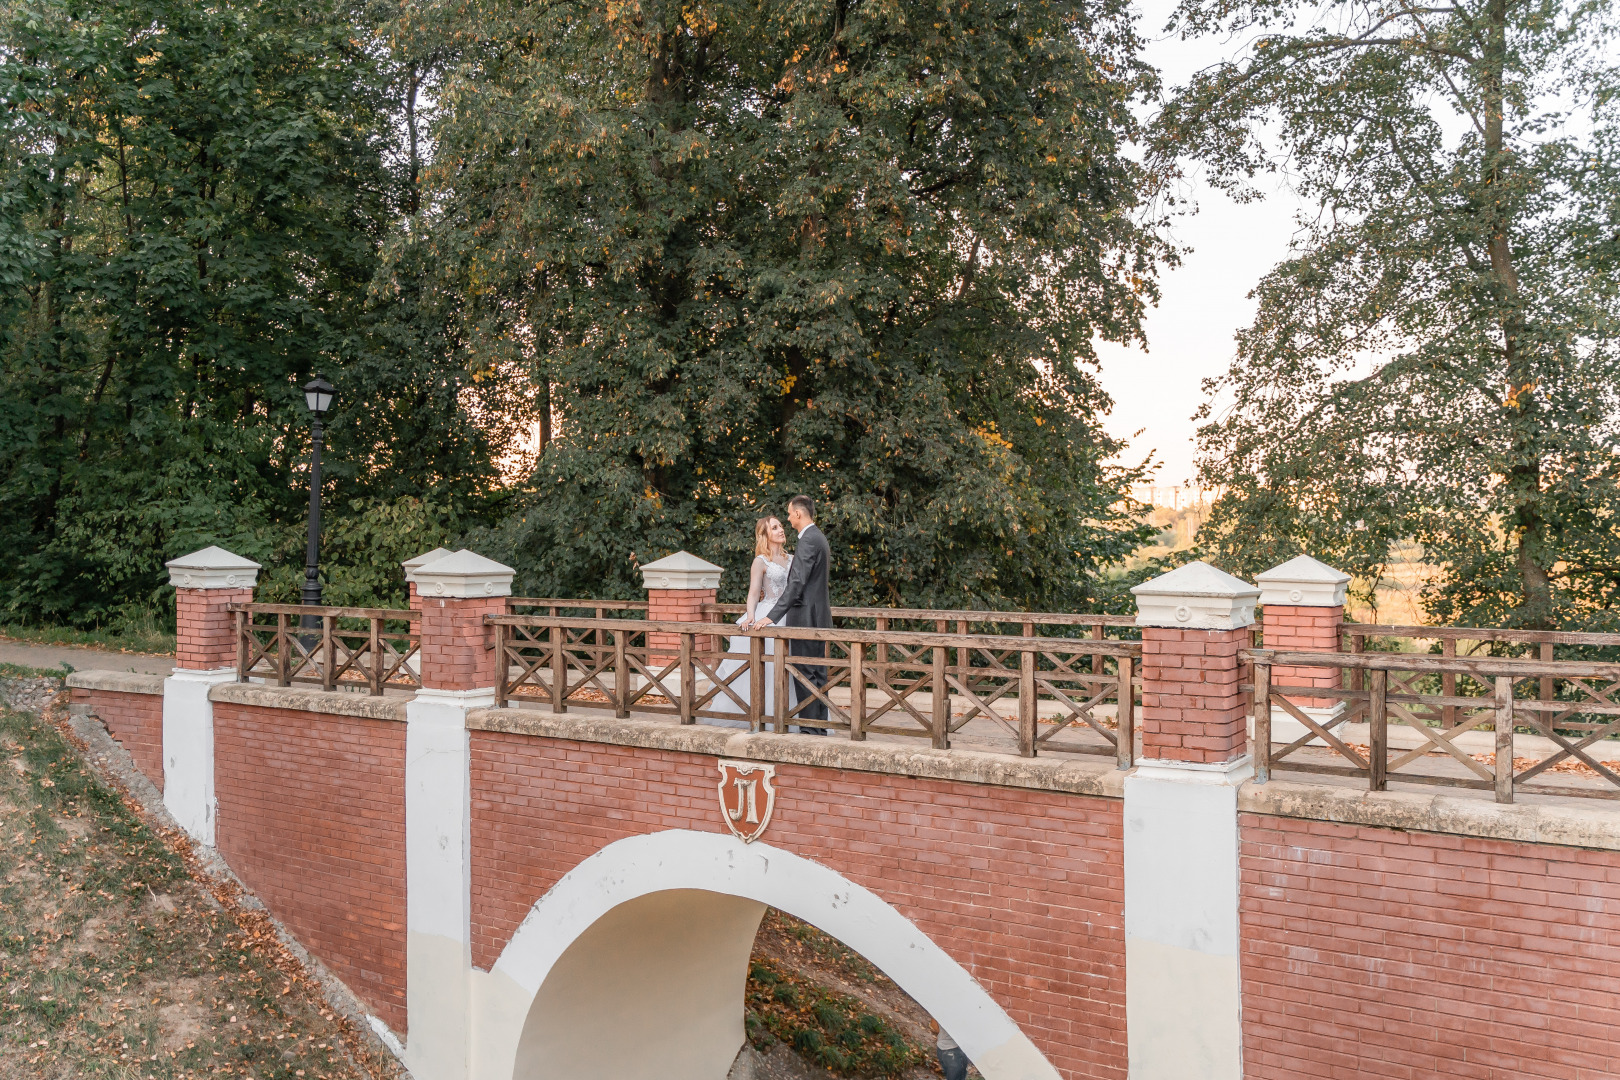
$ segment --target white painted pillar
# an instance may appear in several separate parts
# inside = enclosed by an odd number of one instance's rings
[[[421,690],[407,706],[406,756],[407,1014],[406,1063],[417,1080],[467,1080],[471,1061],[470,830],[470,754],[466,718],[469,710],[493,705],[497,657],[485,647],[484,615],[504,613],[514,570],[463,549],[412,571],[421,607]]]
[[[1127,1026],[1130,1080],[1239,1080],[1243,1074],[1239,942],[1239,867],[1237,788],[1252,772],[1246,744],[1246,697],[1239,691],[1238,650],[1246,646],[1258,589],[1205,564],[1195,562],[1136,588],[1139,626],[1143,627],[1143,760],[1124,783],[1124,847]]]
[[[230,604],[251,602],[259,564],[214,546],[168,562],[171,583],[176,589],[177,619],[177,664],[172,675],[165,680],[162,719],[165,806],[178,823],[193,839],[211,847],[215,844],[214,745],[213,714],[208,692],[214,685],[236,679],[236,629]]]

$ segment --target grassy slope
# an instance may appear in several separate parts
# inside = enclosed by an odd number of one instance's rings
[[[182,839],[154,831],[120,797],[86,772],[75,749],[55,726],[28,713],[0,712],[0,1077],[166,1078],[220,1076],[305,1080],[393,1076],[391,1064],[372,1059],[344,1020],[327,1010],[317,989],[278,941],[263,914],[239,908],[229,888],[195,874]]]

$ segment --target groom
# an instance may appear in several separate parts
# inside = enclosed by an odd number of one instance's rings
[[[786,627],[832,628],[828,579],[830,554],[827,540],[815,523],[815,504],[807,495],[795,495],[788,502],[788,522],[799,534],[785,590],[775,606],[756,626],[769,625],[784,617]],[[825,642],[794,640],[789,643],[789,655],[825,657]],[[807,703],[798,715],[802,719],[826,721],[826,704],[816,698]],[[824,687],[827,678],[825,666],[806,667],[804,676],[818,688]],[[803,702],[812,697],[811,691],[795,676],[793,702]],[[826,728],[799,726],[802,734],[827,735]]]

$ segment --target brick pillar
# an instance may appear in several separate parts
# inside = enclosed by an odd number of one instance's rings
[[[413,610],[421,610],[420,596],[416,580],[416,572],[427,565],[453,553],[442,547],[438,547],[401,563],[408,589],[408,606]]]
[[[505,613],[514,570],[465,549],[429,561],[410,571],[419,596],[422,688],[406,706],[407,1041],[405,1059],[414,1075],[442,1080],[466,1080],[472,1063],[471,981],[470,758],[467,716],[473,709],[492,705],[500,655],[491,647],[495,636],[483,622],[485,615]]]
[[[1264,614],[1264,645],[1269,650],[1338,652],[1349,576],[1304,554],[1258,575]],[[1338,688],[1341,674],[1337,669],[1301,666],[1276,666],[1271,673],[1272,684]],[[1343,706],[1339,699],[1294,697],[1295,705],[1332,710]]]
[[[719,567],[683,550],[645,565],[641,568],[649,604],[647,615],[649,621],[708,622],[703,606],[715,603],[721,571]],[[649,633],[648,647],[653,662],[668,663],[678,655],[679,636],[667,633]]]
[[[1143,641],[1143,700],[1141,717],[1144,759],[1216,764],[1234,761],[1247,753],[1248,695],[1239,690],[1241,666],[1237,653],[1248,646],[1254,599],[1259,590],[1204,563],[1193,563],[1135,588]]]
[[[177,629],[177,663],[173,674],[164,681],[163,724],[164,803],[181,827],[197,840],[211,846],[214,841],[214,771],[212,703],[208,694],[214,685],[236,679],[237,646],[234,614],[228,609],[232,603],[251,603],[259,564],[214,546],[167,562],[171,583],[176,589]]]
[[[1127,1034],[1131,1080],[1242,1080],[1241,984],[1239,962],[1237,790],[1250,773],[1246,734],[1247,696],[1239,691],[1239,650],[1246,646],[1259,589],[1202,562],[1190,564],[1134,588],[1143,638],[1143,756],[1124,786],[1124,841]]]
[[[493,648],[494,633],[484,622],[485,615],[505,615],[514,570],[465,549],[434,560],[413,572],[422,616],[420,622],[420,654],[423,689],[461,693],[494,689],[499,658]]]

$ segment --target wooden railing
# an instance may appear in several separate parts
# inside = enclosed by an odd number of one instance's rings
[[[294,683],[317,684],[324,690],[363,688],[372,695],[382,695],[386,686],[419,687],[418,654],[417,610],[403,610],[267,604],[232,605],[236,614],[238,682],[261,678],[285,687]],[[302,626],[304,618],[318,619],[318,627]]]
[[[507,599],[507,609],[509,614],[543,615],[547,617],[556,617],[575,612],[592,612],[595,619],[607,618],[610,612],[619,617],[643,618],[650,605],[645,601],[625,601],[552,598],[512,597]],[[518,608],[541,609],[523,612]]]
[[[1140,643],[1104,640],[845,629],[767,628],[745,632],[712,624],[505,615],[488,617],[499,653],[497,705],[533,703],[561,712],[574,705],[677,717],[682,724],[717,719],[745,722],[752,730],[784,732],[796,725],[845,731],[855,741],[877,734],[926,738],[936,748],[950,747],[954,735],[994,740],[1008,734],[1024,757],[1043,750],[1110,755],[1124,768],[1133,763]],[[790,655],[793,642],[820,642],[824,657]],[[725,632],[748,640],[748,651],[728,652]],[[805,718],[812,701],[826,705],[827,720]],[[802,700],[791,701],[789,687],[795,680],[802,689]],[[761,688],[769,681],[773,706],[767,711]]]
[[[1135,616],[995,611],[968,609],[919,609],[876,607],[835,607],[829,613],[840,627],[878,630],[903,629],[928,629],[940,633],[1002,633],[1001,627],[1017,627],[1017,633],[1026,637],[1036,636],[1039,628],[1065,627],[1086,627],[1094,638],[1103,639],[1108,628],[1135,627]],[[704,613],[720,621],[720,617],[740,615],[746,611],[746,604],[711,604],[704,607]],[[872,624],[857,627],[853,623]],[[910,624],[926,624],[922,628]]]
[[[1534,647],[1534,658],[1544,662],[1555,662],[1557,647],[1564,646],[1564,660],[1604,659],[1587,655],[1570,656],[1570,652],[1577,649],[1620,650],[1620,634],[1512,629],[1369,624],[1344,624],[1343,631],[1345,652],[1364,654],[1370,641],[1393,639],[1397,641],[1439,641],[1443,658],[1470,657],[1481,648],[1508,647]],[[1557,701],[1556,676],[1546,675],[1538,678],[1535,697],[1542,702]],[[1456,674],[1448,672],[1440,675],[1442,695],[1455,695],[1457,690]],[[1442,709],[1441,726],[1449,729],[1458,723],[1460,715],[1454,705]],[[1357,690],[1365,688],[1359,673],[1352,668],[1346,672],[1346,686]]]
[[[1604,741],[1620,733],[1620,664],[1491,657],[1474,658],[1392,653],[1354,654],[1253,649],[1240,654],[1252,665],[1253,750],[1257,780],[1264,781],[1276,770],[1363,777],[1371,791],[1385,790],[1389,780],[1492,790],[1498,802],[1514,802],[1515,793],[1620,798],[1620,762],[1601,753]],[[1276,667],[1334,669],[1360,675],[1338,687],[1272,684],[1272,671]],[[1298,723],[1304,733],[1285,743],[1273,739],[1273,718],[1280,714]],[[1301,706],[1300,702],[1339,702],[1333,707]],[[1569,778],[1570,783],[1548,783],[1549,773]],[[1549,681],[1558,697],[1539,696]]]

